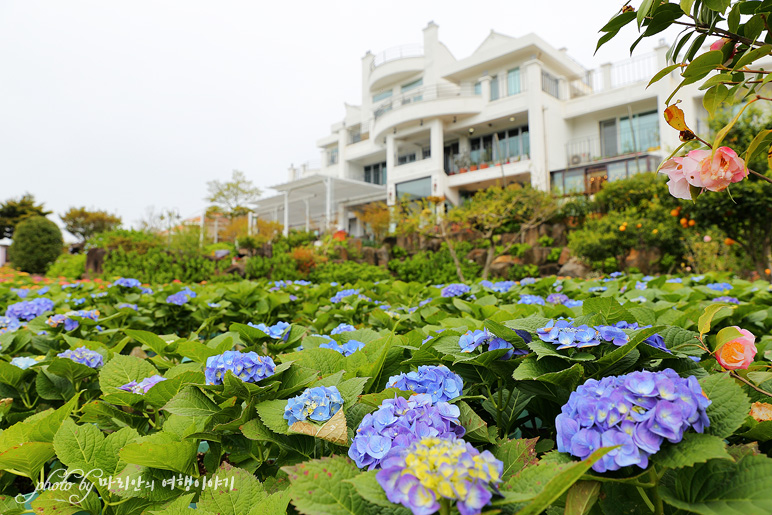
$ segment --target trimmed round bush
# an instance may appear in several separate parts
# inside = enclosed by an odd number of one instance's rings
[[[24,272],[42,274],[46,271],[62,252],[64,243],[60,229],[53,221],[41,216],[35,216],[24,219],[17,225],[14,233],[13,242],[9,250],[9,259],[16,268]]]

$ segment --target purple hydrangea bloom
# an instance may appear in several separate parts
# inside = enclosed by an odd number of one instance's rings
[[[638,290],[646,290],[648,287],[647,283],[643,281],[638,281],[637,283],[636,281],[635,289]]]
[[[359,289],[344,289],[335,294],[330,300],[331,303],[337,303],[342,302],[345,298],[350,296],[359,294]]]
[[[580,307],[584,304],[582,300],[573,300],[569,299],[563,303],[564,306],[569,308]]]
[[[724,282],[720,282],[718,283],[711,283],[707,285],[708,288],[712,290],[722,292],[727,291],[733,289],[733,287],[731,284]]]
[[[137,304],[124,303],[120,303],[115,306],[119,309],[122,309],[126,308],[131,309],[138,312],[138,308]]]
[[[527,294],[525,295],[521,295],[519,301],[518,299],[518,304],[535,305],[545,305],[545,301],[542,297],[538,295],[533,295]]]
[[[197,295],[194,291],[187,287],[186,287],[178,292],[167,297],[166,300],[167,303],[176,305],[181,306],[187,303],[191,299],[196,297]]]
[[[132,278],[120,278],[113,282],[113,286],[119,286],[125,288],[141,288],[141,283],[139,280]]]
[[[570,320],[551,320],[546,326],[537,330],[537,334],[542,341],[558,345],[558,350],[570,348],[583,348],[599,345],[598,333],[595,329],[585,325],[581,325],[577,327],[572,326]]]
[[[453,437],[444,439],[427,437],[414,442],[408,447],[392,447],[383,460],[383,467],[375,476],[390,502],[404,505],[417,515],[427,515],[440,510],[440,499],[451,499],[456,501],[456,506],[462,515],[478,515],[491,499],[490,483],[499,483],[503,470],[503,463],[486,450],[481,453],[464,440]]]
[[[66,358],[78,363],[85,365],[91,368],[100,368],[104,363],[102,355],[95,351],[93,351],[84,346],[83,346],[73,350],[73,349],[68,350],[56,355],[59,357]]]
[[[427,366],[419,366],[418,370],[391,376],[386,384],[387,388],[393,387],[405,391],[412,391],[416,393],[430,394],[433,403],[449,401],[463,394],[463,379],[443,365],[436,366],[430,365]]]
[[[560,293],[552,293],[546,297],[546,302],[553,304],[563,304],[570,300],[568,296],[564,294]]]
[[[356,329],[353,325],[344,323],[341,323],[329,333],[333,335],[339,334],[345,332],[351,332],[356,330]]]
[[[603,292],[607,291],[607,287],[603,286],[594,286],[587,289],[589,290],[587,291],[595,293],[596,292]]]
[[[459,422],[460,411],[457,406],[443,402],[432,404],[431,396],[427,394],[416,394],[407,399],[400,397],[385,400],[375,412],[366,414],[359,426],[348,453],[349,457],[354,460],[359,468],[367,468],[371,470],[379,466],[383,459],[392,448],[407,447],[414,442],[424,437],[445,438],[451,436],[463,437],[465,431]]]
[[[256,325],[248,322],[248,326],[258,329],[273,339],[282,339],[286,341],[288,339],[290,331],[290,324],[286,322],[280,321],[270,327],[263,323],[260,323]]]
[[[453,283],[444,287],[441,291],[441,296],[444,298],[457,297],[468,293],[471,289],[470,287],[464,284],[460,283]]]
[[[515,349],[513,345],[505,340],[489,332],[487,329],[480,330],[468,331],[459,338],[459,344],[462,353],[470,353],[482,345],[488,343],[488,351],[507,349],[511,350],[499,359],[501,360],[508,360],[514,355],[524,355],[529,352],[522,349]],[[527,344],[532,340],[529,332],[522,330],[514,330]]]
[[[0,316],[0,334],[4,334],[9,332],[13,332],[17,330],[21,327],[21,323],[18,319],[14,317],[4,316]]]
[[[342,344],[339,344],[335,341],[331,339],[329,342],[325,342],[319,345],[320,348],[324,348],[333,350],[343,355],[344,356],[348,356],[361,349],[366,345],[363,342],[355,340],[350,340]]]
[[[133,381],[118,387],[118,389],[132,393],[143,395],[147,393],[151,388],[160,382],[165,381],[165,378],[157,374],[144,379],[139,382]]]
[[[65,331],[71,331],[75,329],[79,326],[79,322],[72,317],[76,317],[85,318],[97,321],[100,314],[99,310],[80,310],[78,311],[71,311],[65,314],[52,315],[46,322],[46,324],[52,327],[57,327],[61,324],[63,324]]]
[[[521,286],[531,285],[536,283],[537,279],[532,277],[525,277],[519,281]]]
[[[253,383],[275,374],[275,364],[271,357],[265,356],[261,356],[254,352],[243,353],[238,351],[227,351],[220,355],[212,356],[207,359],[205,373],[207,384],[222,384],[225,376],[228,371],[243,381]]]
[[[675,283],[679,284],[683,282],[683,279],[679,277],[674,277],[666,280],[666,283]]]
[[[28,289],[16,288],[11,288],[10,291],[16,294],[20,299],[24,299],[28,296],[30,292]]]
[[[344,402],[338,389],[334,386],[329,387],[321,386],[320,387],[306,388],[303,393],[288,400],[283,416],[290,426],[299,421],[304,421],[309,419],[315,422],[324,422],[328,420],[343,407]]]
[[[617,278],[620,277],[624,275],[624,273],[620,271],[616,271],[608,275],[613,278]]]
[[[735,304],[740,304],[740,301],[736,298],[728,296],[719,296],[721,297],[716,297],[712,300],[715,302],[721,302]]]
[[[4,316],[15,318],[21,320],[31,320],[39,316],[48,311],[53,311],[54,303],[52,300],[45,298],[39,297],[29,301],[24,301],[8,305]]]
[[[605,377],[601,380],[589,379],[572,393],[556,419],[557,441],[558,450],[584,459],[599,447],[621,445],[592,466],[596,472],[614,471],[626,466],[637,465],[644,470],[648,465],[649,457],[659,451],[664,439],[674,443],[680,442],[685,431],[691,428],[700,433],[710,424],[705,410],[711,403],[703,393],[695,377],[681,378],[672,368],[657,372],[634,372],[626,375]]]

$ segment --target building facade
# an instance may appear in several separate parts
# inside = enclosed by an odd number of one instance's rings
[[[396,48],[374,55],[368,52],[362,59],[362,99],[360,105],[347,105],[344,119],[332,125],[330,133],[317,141],[322,157],[317,166],[290,167],[288,182],[275,188],[283,193],[266,201],[258,215],[268,215],[270,209],[278,221],[286,220],[289,227],[320,225],[362,233],[354,214],[358,195],[349,196],[345,202],[330,191],[341,180],[349,187],[363,185],[362,200],[382,199],[392,204],[403,198],[438,196],[455,205],[476,191],[498,183],[524,182],[559,195],[596,192],[604,182],[655,169],[661,160],[679,145],[678,132],[668,127],[661,112],[677,83],[677,72],[646,88],[651,77],[665,65],[667,47],[663,42],[651,53],[589,71],[533,33],[517,38],[492,32],[468,58],[456,59],[439,39],[438,26],[430,22],[423,32],[423,44]],[[311,213],[306,202],[305,219],[280,214],[281,210],[292,212],[294,185],[307,185],[312,181],[320,184],[315,193],[306,190],[304,198],[324,197],[324,213]],[[688,124],[698,130],[703,111],[700,94],[694,86],[681,89],[678,98],[685,100]]]

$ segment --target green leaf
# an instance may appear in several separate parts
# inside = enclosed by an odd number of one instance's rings
[[[585,300],[582,307],[582,311],[583,315],[592,315],[599,314],[603,316],[607,324],[614,324],[620,321],[635,322],[637,321],[633,315],[618,303],[620,302],[614,297],[598,297]]]
[[[6,470],[16,474],[21,474],[31,479],[36,480],[39,473],[43,467],[54,455],[53,444],[46,442],[26,442],[19,445],[13,446],[0,453],[0,470]]]
[[[346,480],[346,482],[352,484],[360,496],[370,503],[386,508],[391,508],[394,515],[410,515],[411,511],[401,506],[390,502],[386,496],[385,492],[376,479],[377,469],[359,474],[351,479]]]
[[[404,391],[397,388],[388,388],[378,393],[362,395],[360,398],[360,402],[369,406],[379,407],[385,399],[394,399],[396,395],[407,399],[415,392],[409,391]]]
[[[536,454],[535,447],[538,437],[531,439],[519,439],[506,441],[495,446],[492,452],[496,458],[503,462],[502,480],[506,482],[511,477],[515,475],[528,466],[535,465],[538,461]]]
[[[730,4],[731,0],[704,0],[703,2],[705,6],[712,10],[723,14]]]
[[[254,475],[243,469],[234,467],[225,461],[213,476],[220,480],[224,479],[229,486],[233,482],[233,490],[228,486],[221,486],[217,488],[208,488],[203,490],[196,507],[221,515],[243,515],[250,512],[256,504],[267,497],[264,487]]]
[[[119,450],[140,438],[138,432],[132,428],[123,428],[108,435],[104,439],[95,455],[94,463],[95,468],[101,470],[105,476],[115,475],[121,471],[127,464],[119,458]]]
[[[351,479],[360,474],[357,468],[348,458],[338,457],[308,461],[295,466],[282,468],[289,476],[291,484],[290,490],[293,504],[300,513],[311,515],[363,515],[367,513],[367,503],[357,492],[354,485],[346,480]]]
[[[569,489],[566,500],[565,515],[584,515],[588,514],[597,501],[600,493],[601,483],[596,481],[578,481]]]
[[[174,436],[165,432],[160,432],[141,438],[134,442],[126,445],[119,452],[120,459],[127,463],[181,473],[187,475],[198,477],[198,469],[196,465],[196,454],[198,445],[195,440],[189,439],[180,441]]]
[[[176,353],[193,361],[202,364],[206,363],[207,359],[218,354],[217,350],[211,348],[199,342],[193,341],[181,341],[177,346],[175,350]]]
[[[735,124],[739,119],[747,107],[753,104],[756,100],[756,98],[745,103],[741,109],[737,113],[733,119],[725,126],[719,130],[715,137],[712,148],[713,148],[713,154],[720,147],[723,140]],[[711,159],[713,155],[712,153]]]
[[[284,490],[273,493],[260,501],[250,510],[249,515],[285,515],[291,498],[289,490]]]
[[[723,53],[720,51],[709,51],[695,58],[684,70],[682,74],[684,78],[698,79],[705,76],[723,63],[724,59]]]
[[[494,443],[491,436],[487,423],[464,401],[456,403],[460,410],[459,422],[466,430],[464,437],[469,440],[473,441],[489,443]]]
[[[688,15],[691,13],[691,10],[695,0],[680,0],[680,5],[684,13]]]
[[[740,57],[737,62],[733,68],[733,70],[738,70],[751,63],[756,60],[766,56],[769,56],[772,51],[772,45],[767,44],[755,49],[749,50]]]
[[[748,147],[744,155],[744,158],[746,162],[752,161],[756,154],[760,151],[765,152],[772,143],[772,129],[768,129],[760,132],[756,135]],[[768,75],[772,77],[772,74]]]
[[[96,426],[89,424],[78,426],[68,417],[63,423],[53,439],[53,446],[59,460],[70,468],[79,468],[85,470],[90,470],[96,467],[97,455],[101,450],[104,437],[102,433]]]
[[[647,83],[647,88],[653,84],[657,82],[669,74],[675,69],[680,68],[681,64],[675,64],[667,66],[655,74],[648,84]],[[695,0],[690,0],[693,1]]]
[[[723,438],[729,437],[742,425],[750,411],[750,400],[741,387],[727,373],[711,374],[699,381],[704,393],[711,402],[706,411],[711,424],[705,432]]]
[[[596,363],[599,367],[599,371],[593,377],[600,377],[608,370],[618,363],[627,356],[649,337],[663,329],[663,326],[656,326],[651,328],[642,329],[634,332],[629,342],[624,345],[605,355],[598,359]]]
[[[69,515],[82,514],[87,512],[99,514],[101,506],[98,496],[95,492],[91,491],[87,494],[83,491],[78,490],[77,486],[65,493],[54,490],[44,490],[38,497],[32,501],[31,505],[34,513],[40,515]],[[57,478],[55,482],[61,481]]]
[[[736,463],[730,460],[710,460],[705,464],[679,469],[665,476],[659,487],[660,495],[665,502],[673,507],[693,513],[708,515],[736,514],[761,515],[772,513],[772,459],[762,455],[749,455],[742,458]]]
[[[730,309],[734,309],[734,306],[724,303],[713,303],[706,307],[703,312],[698,321],[698,331],[701,336],[710,332],[711,323],[714,317],[724,308]]]
[[[12,365],[8,362],[0,360],[0,383],[8,385],[16,388],[24,377],[26,371],[14,365]]]
[[[579,363],[575,364],[569,368],[565,368],[561,363],[550,359],[538,360],[529,356],[522,362],[514,372],[512,376],[515,380],[536,380],[557,385],[572,390],[576,388],[584,374],[584,369]]]
[[[153,333],[148,331],[128,329],[124,329],[124,333],[148,348],[160,356],[165,356],[168,343]]]
[[[716,335],[716,348],[720,348],[722,346],[726,343],[733,340],[744,337],[743,333],[741,333],[739,329],[733,326],[729,327],[726,327],[720,330]]]
[[[713,435],[688,432],[683,435],[682,441],[676,444],[667,444],[652,457],[652,461],[660,468],[667,468],[672,469],[692,466],[698,463],[704,463],[711,459],[731,459],[723,439]]]
[[[165,405],[187,385],[196,384],[205,384],[204,374],[201,372],[193,372],[187,371],[159,383],[150,388],[144,396],[146,403],[159,408]],[[169,372],[166,373],[168,378]]]
[[[91,376],[96,374],[97,370],[82,364],[73,361],[67,358],[54,357],[50,364],[48,366],[47,371],[51,373],[65,378],[72,383]]]
[[[128,393],[117,388],[132,381],[139,382],[158,373],[158,371],[148,362],[135,356],[127,355],[116,355],[106,363],[100,372],[99,379],[101,390],[106,394],[123,394]]]
[[[284,417],[284,412],[287,404],[287,400],[272,400],[260,403],[256,406],[256,410],[262,421],[269,429],[279,434],[288,435],[289,431],[288,421]]]
[[[169,412],[183,416],[194,417],[209,417],[221,411],[220,407],[198,388],[194,386],[188,386],[173,397],[162,409]]]
[[[729,96],[729,90],[724,84],[717,84],[706,91],[703,98],[703,106],[708,112],[711,118],[715,116],[715,112],[720,106]]]

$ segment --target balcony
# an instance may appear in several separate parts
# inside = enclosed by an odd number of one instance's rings
[[[598,69],[588,71],[583,79],[571,81],[569,85],[569,94],[571,99],[577,98],[615,89],[632,84],[648,82],[657,70],[657,56],[654,51],[637,57],[605,65]]]
[[[390,98],[376,105],[373,110],[374,124],[372,132],[376,140],[384,136],[385,131],[400,124],[425,118],[429,118],[446,115],[469,114],[476,114],[483,110],[482,95],[476,94],[472,86],[463,87],[451,84],[444,84],[420,87],[413,89]]]
[[[408,77],[424,69],[423,45],[406,45],[386,50],[375,56],[370,66],[371,74],[370,72],[369,86],[371,90],[378,90],[389,83],[398,81]]]
[[[619,140],[604,141],[599,137],[592,137],[580,138],[569,141],[566,145],[566,168],[580,167],[592,163],[625,156],[634,156],[660,150],[658,132],[649,132],[647,137],[643,137],[634,144],[632,138],[623,133]]]
[[[447,181],[447,185],[454,188],[471,185],[492,185],[504,177],[511,178],[525,174],[530,174],[531,170],[531,162],[528,156],[521,156],[520,160],[512,160],[503,164],[494,164],[481,169],[460,173],[450,174]]]

